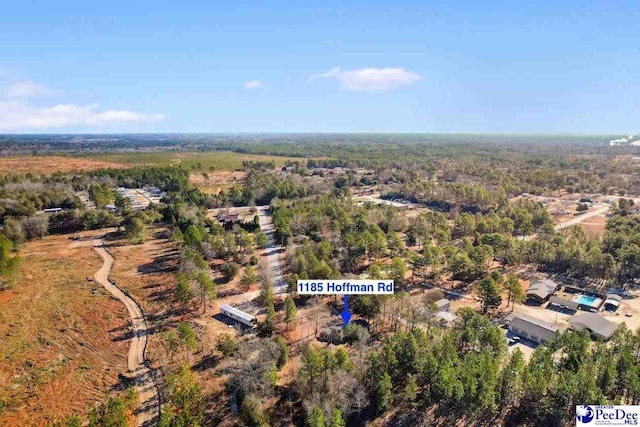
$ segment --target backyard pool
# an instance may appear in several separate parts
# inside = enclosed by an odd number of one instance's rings
[[[572,300],[579,303],[580,305],[584,306],[597,308],[601,305],[602,301],[602,299],[597,297],[586,295],[579,295],[575,297]]]

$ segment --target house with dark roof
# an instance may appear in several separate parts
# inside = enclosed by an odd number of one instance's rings
[[[525,293],[528,301],[539,304],[542,304],[548,300],[550,296],[554,293],[559,289],[559,285],[555,282],[549,279],[544,279],[544,280],[532,282],[531,284]]]
[[[555,306],[566,309],[572,311],[577,311],[579,307],[579,302],[573,301],[553,295],[549,299],[548,307],[551,306]]]
[[[617,326],[616,324],[606,319],[598,313],[583,313],[573,317],[569,321],[570,327],[571,329],[580,331],[585,330],[589,331],[592,337],[597,339],[601,339],[605,341],[609,339],[615,330]]]
[[[508,328],[511,332],[536,343],[541,343],[549,340],[556,336],[557,333],[561,331],[559,328],[554,325],[530,316],[520,314],[513,317]]]

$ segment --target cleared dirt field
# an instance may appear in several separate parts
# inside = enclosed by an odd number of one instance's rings
[[[210,172],[206,172],[206,176],[202,173],[191,173],[189,177],[190,183],[200,188],[203,192],[211,194],[212,193],[217,193],[243,181],[246,174],[244,171],[212,171]]]
[[[172,304],[178,253],[174,244],[166,239],[165,228],[158,227],[149,229],[147,242],[140,245],[128,245],[125,240],[105,241],[106,246],[115,259],[109,278],[116,283],[120,288],[127,291],[141,306],[145,313],[149,329],[149,335],[147,345],[147,357],[155,368],[165,361],[160,358],[165,354],[162,350],[162,333],[171,327],[176,325],[179,320],[179,316]]]
[[[106,293],[100,285],[89,279],[103,262],[91,247],[80,245],[64,236],[51,236],[23,245],[20,252],[22,259],[19,282],[14,288],[0,293],[0,397],[5,407],[0,412],[0,426],[45,425],[62,420],[75,413],[86,419],[87,408],[98,402],[102,402],[124,384],[121,377],[127,371],[126,358],[128,343],[123,338],[123,320],[128,316],[121,303]]]
[[[93,170],[107,168],[125,168],[130,166],[119,163],[107,161],[93,160],[86,158],[80,158],[57,156],[22,156],[18,157],[0,157],[0,174],[23,174],[28,173],[49,175],[58,172],[68,172]]]
[[[605,232],[606,218],[604,215],[596,215],[586,220],[579,225],[585,230],[586,234],[593,236],[597,236],[599,237],[603,236]]]

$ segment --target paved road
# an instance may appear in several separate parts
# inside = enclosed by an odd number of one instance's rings
[[[269,265],[269,274],[273,284],[275,294],[283,294],[288,292],[288,283],[284,280],[278,254],[284,248],[280,245],[276,245],[275,240],[275,230],[269,210],[269,206],[257,206],[258,211],[260,228],[264,231],[267,237],[268,243],[266,248],[267,258]]]
[[[135,300],[125,293],[109,280],[108,276],[114,262],[113,258],[102,245],[102,241],[97,241],[98,246],[93,247],[103,260],[103,264],[94,275],[95,280],[99,283],[110,293],[124,304],[128,311],[131,318],[133,336],[131,340],[128,355],[128,370],[134,374],[135,382],[135,387],[140,405],[136,417],[136,426],[148,426],[157,425],[160,413],[159,394],[150,369],[145,364],[145,354],[148,332],[145,318],[142,310]]]

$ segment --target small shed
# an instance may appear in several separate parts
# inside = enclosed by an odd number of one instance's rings
[[[61,212],[63,209],[60,207],[56,207],[52,208],[48,208],[44,209],[44,213],[54,213]]]
[[[445,298],[444,298],[435,302],[436,305],[438,309],[438,311],[447,311],[449,310],[451,305],[451,301]]]
[[[443,325],[449,324],[455,321],[457,317],[453,314],[447,311],[439,311],[434,314],[434,318],[435,317],[440,320],[441,324],[445,324]]]
[[[612,311],[616,311],[619,307],[622,300],[622,296],[615,294],[607,294],[604,304],[604,309],[607,310]]]

